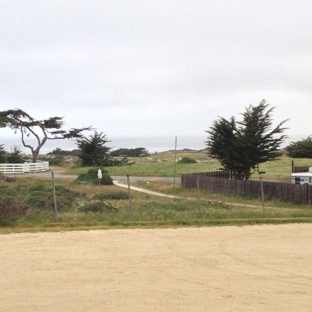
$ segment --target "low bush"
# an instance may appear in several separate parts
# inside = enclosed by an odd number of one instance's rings
[[[20,217],[26,216],[29,206],[25,204],[25,203],[16,196],[16,192],[12,189],[11,189],[6,186],[1,185],[0,188],[1,197],[0,198],[0,226],[6,226],[11,225]]]
[[[194,159],[189,157],[181,157],[183,158],[179,160],[178,163],[181,164],[194,164],[198,162]]]
[[[98,170],[100,169],[93,168],[91,169],[89,169],[87,173],[85,173],[79,174],[79,175],[75,181],[75,183],[80,183],[84,182],[85,183],[89,183],[97,185],[99,184],[104,185],[113,185],[113,181],[109,174],[108,173],[104,168],[100,168],[102,173],[102,177],[99,182],[98,175]]]
[[[53,196],[52,187],[48,187],[43,184],[36,184],[29,188],[25,198],[25,203],[32,207],[34,209],[46,210],[50,211],[53,210],[54,204]],[[68,211],[72,209],[74,205],[75,200],[86,197],[85,193],[79,193],[66,188],[62,186],[56,186],[55,190],[56,194],[57,202],[57,209],[63,211]]]
[[[98,200],[96,199],[101,200],[113,199],[116,200],[124,200],[129,199],[129,194],[126,192],[120,191],[116,191],[114,192],[100,193],[93,196],[93,199]]]
[[[60,166],[64,165],[64,158],[61,156],[54,156],[56,157],[48,158],[44,158],[45,161],[48,161],[50,166]]]
[[[98,200],[93,200],[91,201],[85,202],[81,204],[80,205],[78,208],[79,211],[83,212],[102,213],[106,213],[117,212],[118,210],[118,208],[114,205],[106,201]]]

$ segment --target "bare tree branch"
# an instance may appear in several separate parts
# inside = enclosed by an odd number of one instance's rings
[[[47,140],[66,139],[78,138],[83,137],[82,132],[87,131],[93,130],[91,127],[75,128],[68,130],[63,130],[62,128],[64,125],[63,117],[59,117],[57,116],[42,120],[36,120],[23,110],[19,109],[13,109],[5,111],[0,111],[0,128],[8,128],[13,129],[15,133],[20,132],[21,134],[21,139],[24,146],[25,147],[30,149],[33,157],[33,162],[36,162],[39,154],[40,150],[46,142]],[[37,147],[30,146],[32,145],[26,143],[25,137],[33,136],[37,142]],[[42,132],[42,137],[38,132]]]

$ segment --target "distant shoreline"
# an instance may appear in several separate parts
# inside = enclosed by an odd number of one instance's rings
[[[144,136],[141,137],[137,136],[111,136],[107,135],[108,142],[107,146],[114,150],[121,148],[133,148],[144,147],[150,154],[161,153],[167,153],[175,150],[175,136],[152,136],[148,137]],[[177,151],[183,151],[188,150],[189,152],[194,151],[203,151],[207,148],[206,143],[208,137],[204,134],[199,136],[191,135],[189,136],[185,135],[177,136]],[[48,140],[40,151],[40,154],[47,154],[57,148],[61,148],[63,150],[70,150],[78,149],[75,140],[65,140]],[[0,144],[4,144],[5,150],[9,152],[12,147],[15,146],[19,147],[24,154],[29,154],[30,150],[24,147],[22,144],[20,136],[18,134],[11,136],[0,137]],[[296,135],[289,137],[283,146],[285,147],[292,142],[294,142],[308,136],[300,135]],[[34,139],[28,139],[27,142],[34,147],[36,143]]]
[[[175,137],[168,136],[134,137],[112,137],[106,136],[109,141],[107,146],[114,150],[121,148],[134,148],[143,147],[151,154],[166,152],[173,150],[175,150]],[[184,150],[186,149],[199,151],[205,149],[205,142],[206,138],[201,136],[181,136],[177,138],[177,150]],[[40,154],[46,154],[53,151],[54,149],[59,148],[70,151],[78,148],[74,140],[48,140],[40,151]],[[8,152],[14,146],[19,147],[25,154],[29,154],[30,150],[23,147],[20,137],[16,135],[11,137],[0,138],[0,144],[5,144],[5,148]],[[34,139],[29,140],[30,145],[35,145],[36,143]]]

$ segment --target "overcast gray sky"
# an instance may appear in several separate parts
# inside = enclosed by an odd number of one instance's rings
[[[92,126],[109,137],[172,136],[190,136],[207,137],[205,132],[219,116],[227,118],[240,115],[249,104],[257,105],[263,98],[275,107],[274,116],[275,125],[285,119],[290,118],[286,125],[289,129],[286,133],[293,140],[298,140],[311,134],[312,72],[312,0],[273,0],[267,1],[223,0],[85,0],[0,0],[0,84],[1,110],[20,108],[36,118],[42,119],[54,116],[64,116],[66,128]],[[0,140],[14,132],[0,129]]]

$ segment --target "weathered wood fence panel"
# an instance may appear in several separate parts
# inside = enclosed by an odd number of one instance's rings
[[[302,166],[300,167],[296,166],[298,167],[293,167],[293,173],[296,173],[309,172],[309,168],[311,167]]]
[[[188,175],[193,175],[198,176],[196,175],[203,176],[207,176],[220,178],[229,179],[230,177],[230,173],[227,171],[226,170],[222,171],[221,170],[219,171],[204,172],[194,173],[188,173]]]
[[[198,175],[199,179],[199,188],[211,191],[216,193],[229,194],[241,194],[245,196],[252,196],[261,197],[261,189],[259,180],[232,180],[213,177],[206,175]],[[312,198],[312,186],[308,185],[293,184],[286,182],[281,182],[263,181],[263,185],[264,195],[269,198],[284,200],[306,205],[311,205]],[[181,185],[185,188],[197,188],[197,174],[181,174]]]
[[[294,173],[309,172],[309,168],[311,167],[307,166],[295,166],[294,161],[293,159],[291,162],[291,172]]]

